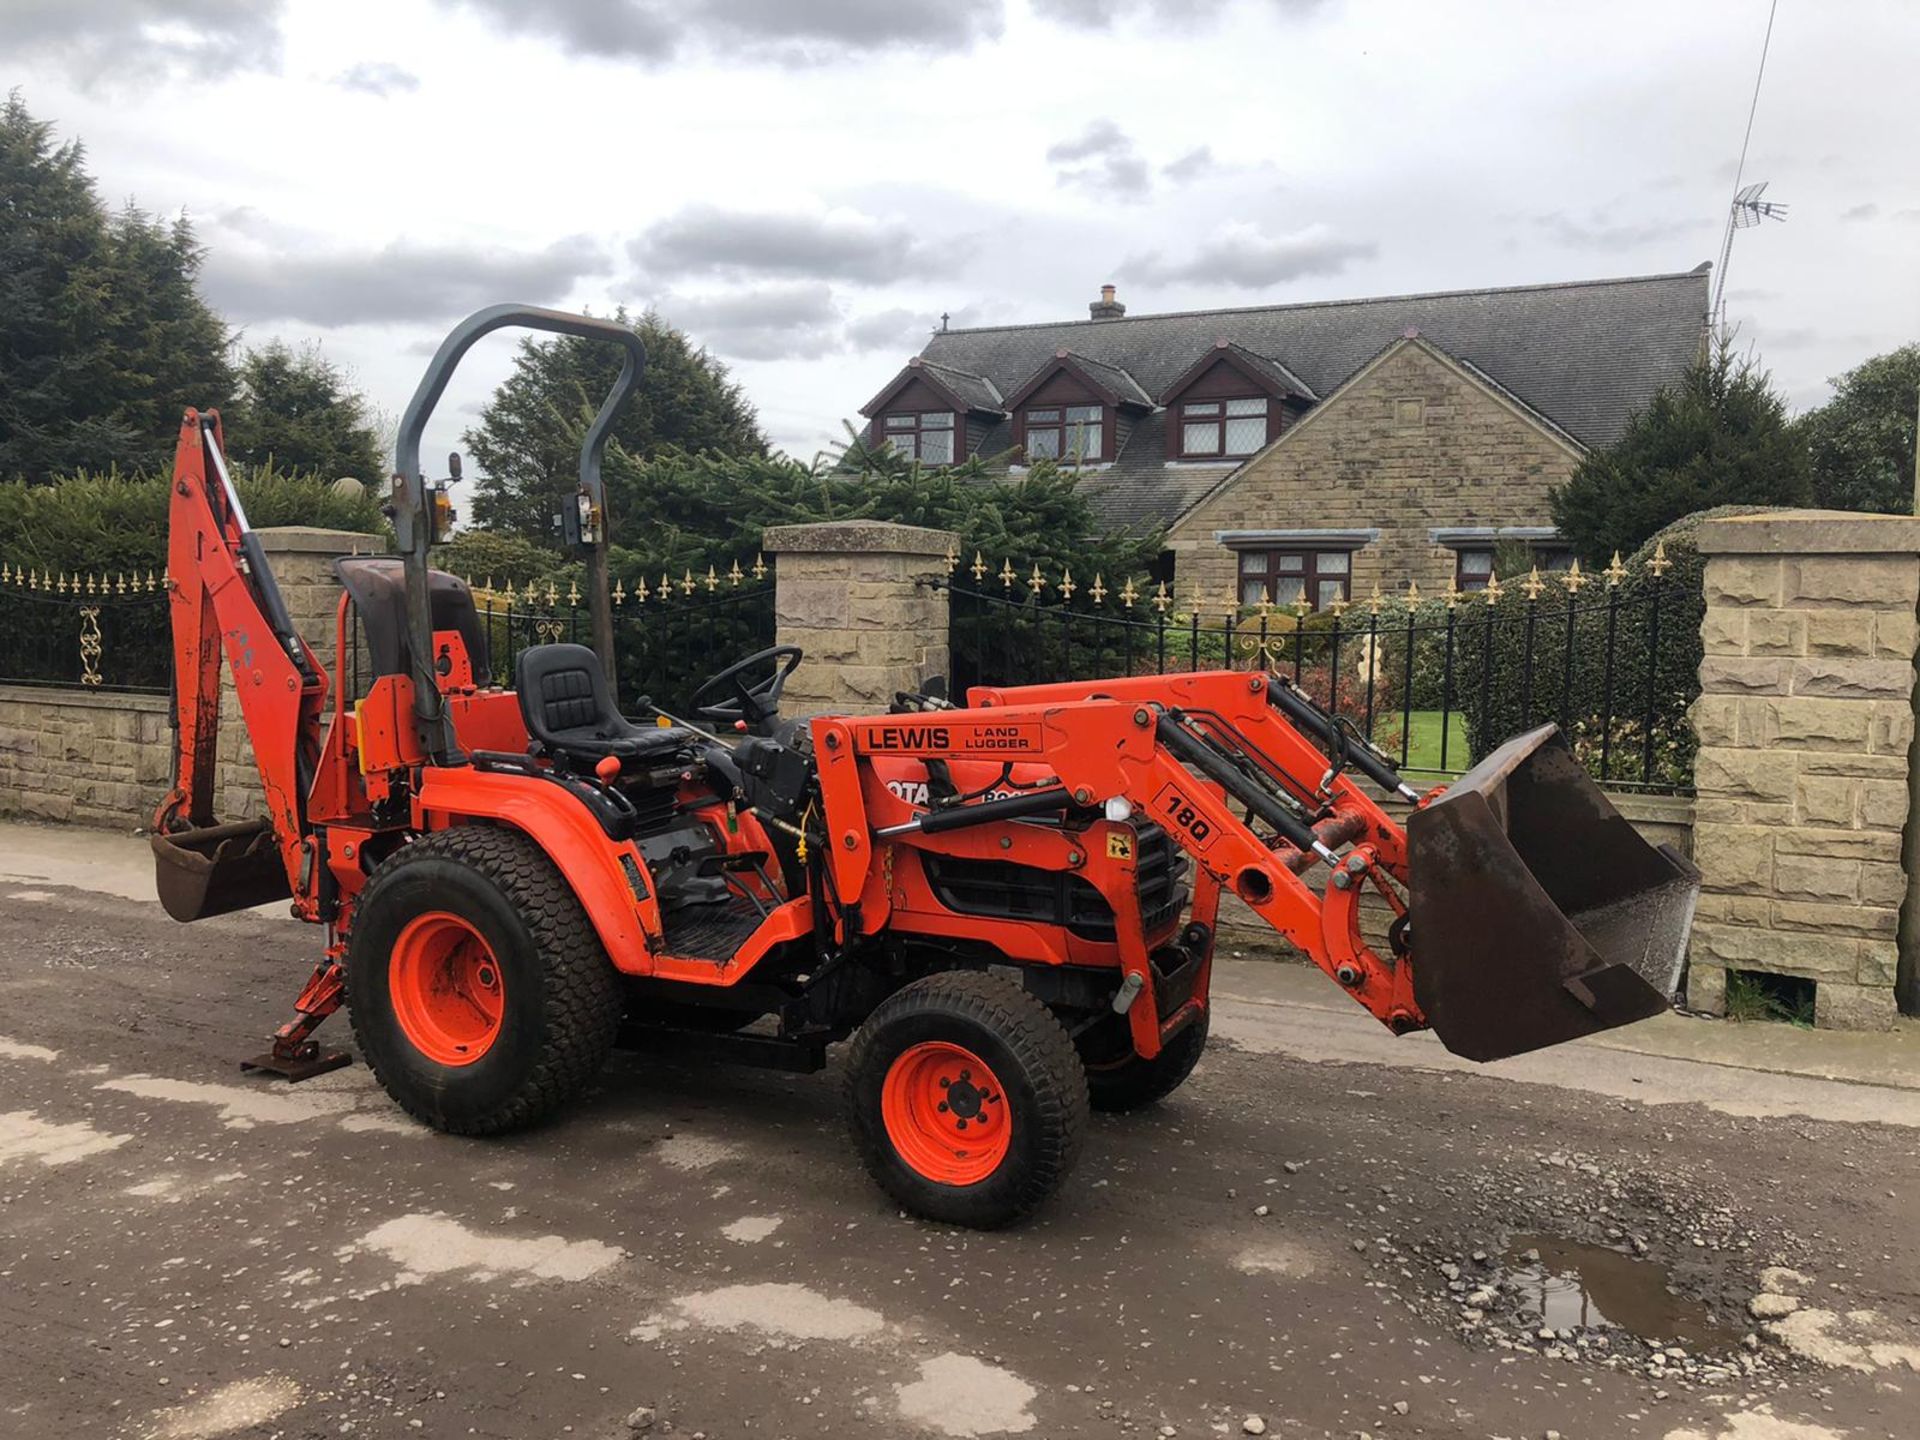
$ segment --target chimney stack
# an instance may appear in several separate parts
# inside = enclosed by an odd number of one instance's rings
[[[1089,305],[1090,318],[1095,321],[1118,319],[1126,314],[1126,306],[1116,300],[1116,287],[1112,284],[1106,284],[1101,287],[1101,298]]]

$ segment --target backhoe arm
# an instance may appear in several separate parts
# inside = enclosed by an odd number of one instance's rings
[[[221,703],[220,660],[226,657],[262,784],[267,820],[286,888],[299,893],[306,832],[305,803],[319,749],[328,682],[318,659],[296,631],[257,538],[248,525],[224,459],[222,426],[217,412],[188,410],[182,420],[170,489],[168,582],[174,658],[175,783],[155,813],[156,850],[165,866],[170,850],[186,860],[203,859],[217,870],[223,860],[241,864],[238,842],[253,840],[246,826],[220,826],[214,804]],[[217,903],[198,915],[238,907]]]

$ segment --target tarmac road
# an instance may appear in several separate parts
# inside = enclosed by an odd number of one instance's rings
[[[601,1086],[559,1123],[502,1141],[456,1141],[414,1127],[357,1066],[297,1087],[241,1078],[233,1064],[279,1021],[314,957],[314,932],[257,912],[179,928],[120,879],[129,841],[0,835],[0,1359],[0,1437],[407,1436],[1161,1436],[1270,1435],[1816,1440],[1920,1436],[1920,1092],[1912,1088],[1911,1037],[1824,1052],[1832,1080],[1736,1059],[1704,1063],[1677,1019],[1642,1050],[1589,1044],[1483,1071],[1369,1031],[1317,977],[1273,966],[1224,966],[1217,1040],[1191,1084],[1155,1112],[1096,1121],[1082,1165],[1053,1207],[1019,1230],[980,1236],[901,1217],[868,1181],[844,1138],[836,1071],[807,1078],[616,1057]],[[1517,1235],[1600,1242],[1632,1255],[1711,1320],[1714,1338],[1658,1360],[1627,1331],[1535,1336],[1518,1282],[1485,1307],[1466,1305]],[[99,865],[61,867],[45,858],[72,844],[101,846]],[[1760,1291],[1784,1317],[1770,1334],[1745,1311]]]

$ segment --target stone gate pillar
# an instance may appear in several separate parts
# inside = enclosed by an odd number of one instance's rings
[[[1839,1028],[1880,1028],[1895,1020],[1901,912],[1910,892],[1902,836],[1909,819],[1909,766],[1914,734],[1916,607],[1920,602],[1920,518],[1797,510],[1713,520],[1700,530],[1699,549],[1706,558],[1701,693],[1693,713],[1699,741],[1694,856],[1706,876],[1692,941],[1688,1000],[1695,1008],[1722,1014],[1728,969],[1813,979],[1817,1025]]]
[[[804,648],[807,657],[789,682],[782,711],[798,716],[826,713],[870,713],[886,708],[896,691],[915,689],[929,677],[948,674],[948,595],[928,582],[947,576],[946,556],[959,542],[954,532],[884,522],[852,521],[771,527],[764,534],[764,551],[775,556],[777,640]]]

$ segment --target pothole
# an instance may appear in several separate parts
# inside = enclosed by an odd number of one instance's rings
[[[1518,1319],[1559,1335],[1561,1331],[1622,1333],[1652,1345],[1684,1347],[1691,1351],[1727,1349],[1738,1345],[1742,1333],[1720,1322],[1706,1305],[1677,1291],[1665,1266],[1608,1247],[1528,1234],[1513,1240],[1495,1277],[1514,1299]]]

